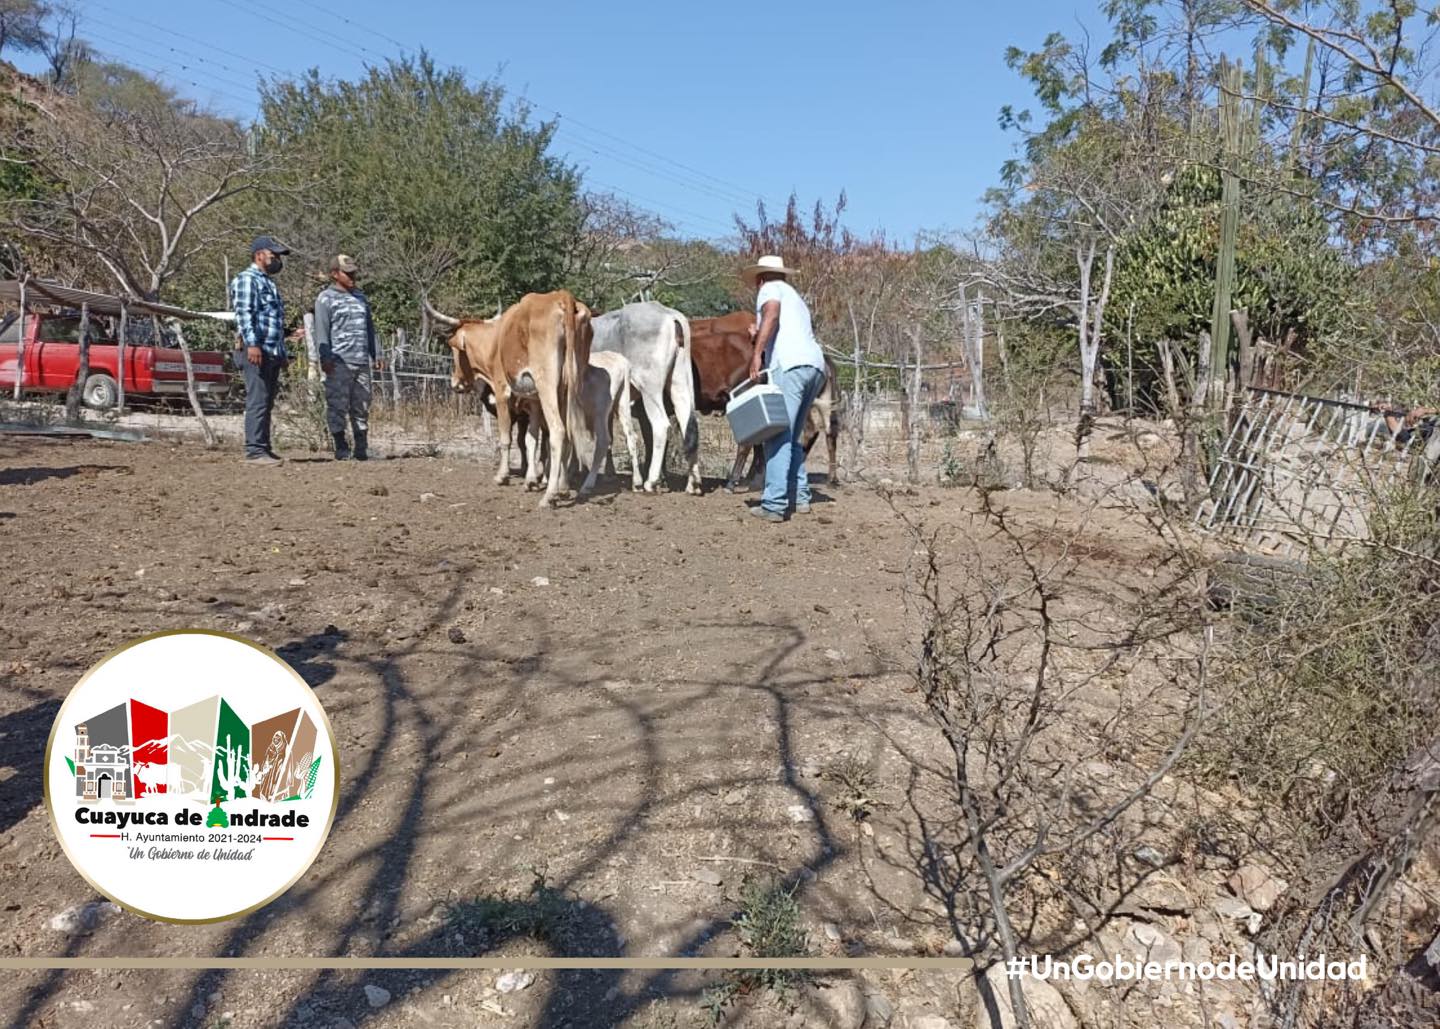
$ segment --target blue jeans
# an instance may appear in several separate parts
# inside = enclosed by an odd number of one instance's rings
[[[784,515],[797,506],[809,506],[811,498],[804,462],[803,432],[809,411],[825,380],[823,369],[809,366],[796,366],[772,375],[772,381],[782,389],[788,423],[786,430],[765,443],[765,483],[761,504],[766,510]]]

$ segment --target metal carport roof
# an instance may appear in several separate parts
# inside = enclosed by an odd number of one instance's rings
[[[140,299],[122,298],[109,294],[79,289],[37,279],[29,279],[24,282],[24,293],[27,304],[37,300],[78,309],[83,305],[88,305],[90,310],[103,314],[120,315],[122,304],[132,313],[140,312],[185,320],[208,318],[227,321],[227,313],[198,312],[179,307]],[[0,280],[0,302],[18,306],[21,298],[21,282],[17,280]]]

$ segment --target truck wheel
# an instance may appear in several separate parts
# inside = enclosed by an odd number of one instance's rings
[[[118,403],[118,389],[116,381],[109,374],[96,373],[91,375],[86,379],[82,392],[82,400],[85,406],[94,409],[110,409]]]

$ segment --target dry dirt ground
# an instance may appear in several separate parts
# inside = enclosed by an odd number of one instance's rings
[[[410,457],[347,465],[303,457],[271,470],[243,467],[234,452],[166,442],[129,443],[0,437],[0,956],[496,956],[725,956],[739,952],[731,921],[747,874],[794,882],[814,955],[938,955],[948,939],[940,904],[923,889],[907,788],[913,767],[939,757],[941,745],[907,676],[913,632],[904,589],[913,544],[884,498],[861,486],[821,487],[815,513],[779,527],[758,523],[711,480],[706,495],[609,493],[547,513],[517,484],[496,488],[471,460]],[[121,912],[75,934],[48,928],[56,913],[98,899],[60,853],[44,809],[39,768],[57,705],[86,668],[131,637],[179,626],[236,631],[280,652],[317,691],[336,732],[343,783],[337,821],[315,865],[285,897],[252,916],[212,926],[164,926]],[[527,990],[497,994],[497,972],[29,972],[0,978],[0,1025],[172,1026],[685,1026],[699,1019],[701,992],[722,973],[567,971],[541,974]],[[826,1024],[824,1002],[890,1004],[894,1026],[971,1025],[975,991],[965,971],[874,972],[812,992],[807,1015],[756,1001],[732,1017],[735,1025]],[[1116,515],[1091,518],[1087,572],[1100,579],[1130,576],[1145,565],[1144,530]],[[867,828],[849,818],[827,770],[845,753],[873,764],[875,812]],[[963,491],[925,488],[895,499],[911,516],[963,533],[972,502]],[[482,899],[509,916],[454,929],[446,911]],[[1014,509],[1046,520],[1068,501],[1037,493],[1012,493]],[[388,989],[391,1001],[372,1009],[364,985]]]

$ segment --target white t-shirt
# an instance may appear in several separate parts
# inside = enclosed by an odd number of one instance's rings
[[[775,373],[799,366],[810,366],[824,370],[824,355],[813,333],[810,311],[796,290],[783,280],[771,280],[761,285],[757,293],[756,306],[757,327],[760,323],[763,306],[770,301],[778,301],[780,305],[779,322],[775,338],[767,354],[766,367]]]

